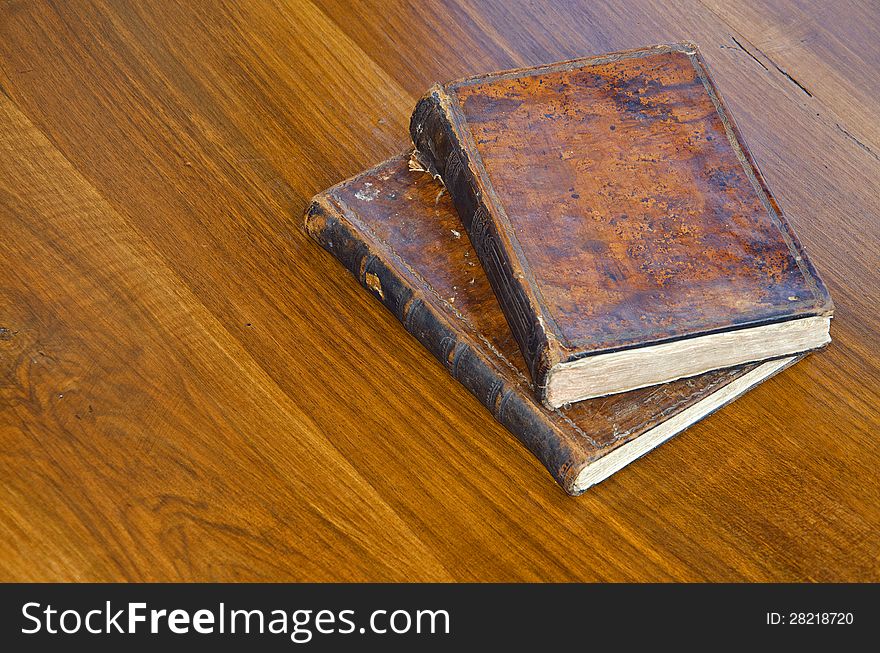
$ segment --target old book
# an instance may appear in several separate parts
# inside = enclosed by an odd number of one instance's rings
[[[536,455],[566,492],[576,494],[597,483],[638,457],[793,362],[794,357],[733,368],[599,399],[585,401],[560,409],[550,409],[536,400],[523,358],[446,192],[430,175],[409,170],[406,155],[384,163],[317,196],[305,214],[306,231],[345,266],[505,427]]]
[[[655,47],[470,78],[435,87],[419,102],[411,120],[411,134],[423,166],[444,181],[523,353],[540,398],[551,407],[685,377],[728,366],[793,354],[828,344],[833,306],[829,295],[769,191],[694,46],[687,44]]]

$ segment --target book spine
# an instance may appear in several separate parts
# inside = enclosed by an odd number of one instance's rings
[[[367,241],[336,207],[324,197],[317,196],[307,210],[304,224],[306,232],[336,259],[400,321],[402,325],[446,367],[450,374],[483,404],[497,420],[519,439],[542,463],[566,493],[576,495],[583,491],[574,485],[579,472],[589,461],[566,441],[565,437],[551,421],[518,387],[508,383],[482,351],[460,336],[461,331],[454,328],[445,314],[428,300],[428,294],[419,284],[386,264],[377,245]]]
[[[457,133],[453,125],[449,97],[441,87],[435,86],[417,105],[410,123],[410,132],[419,160],[432,175],[441,178],[466,229],[515,338],[522,351],[540,401],[546,402],[546,379],[550,369],[563,358],[555,338],[538,317],[535,301],[531,299],[529,293],[509,251],[509,246],[479,188],[465,150],[457,140]]]

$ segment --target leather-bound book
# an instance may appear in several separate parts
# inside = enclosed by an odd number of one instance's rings
[[[792,357],[723,370],[552,410],[536,400],[523,357],[445,189],[429,175],[408,169],[408,156],[400,156],[318,195],[306,211],[305,230],[338,260],[404,325],[491,414],[537,456],[567,493],[578,494],[793,362]]]
[[[673,380],[728,366],[791,355],[828,344],[833,304],[827,291],[772,196],[693,44],[660,46],[475,77],[433,87],[414,110],[410,130],[422,166],[444,181],[523,354],[540,399],[551,407]]]

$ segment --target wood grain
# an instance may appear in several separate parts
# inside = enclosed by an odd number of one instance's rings
[[[880,580],[880,335],[880,135],[877,109],[880,11],[871,3],[850,3],[819,16],[798,2],[774,2],[755,9],[747,2],[445,3],[61,3],[5,2],[0,8],[0,410],[0,580]],[[566,498],[541,468],[339,265],[298,231],[300,215],[310,195],[404,149],[409,112],[431,81],[684,38],[697,41],[766,178],[832,293],[836,306],[831,348],[793,367],[578,499]]]

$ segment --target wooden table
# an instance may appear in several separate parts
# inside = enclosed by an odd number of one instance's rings
[[[770,2],[760,10],[745,0],[686,2],[317,2],[11,2],[0,12],[0,580],[880,580],[880,110],[880,7],[875,3]],[[576,500],[564,495],[534,459],[338,264],[299,231],[300,216],[311,194],[407,148],[408,116],[418,96],[436,80],[685,38],[699,44],[765,175],[832,292],[837,307],[831,347],[776,377]]]

